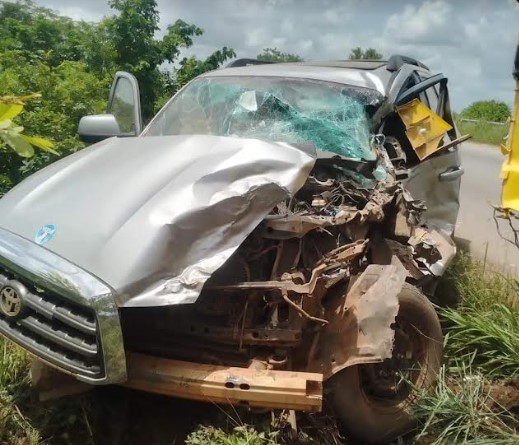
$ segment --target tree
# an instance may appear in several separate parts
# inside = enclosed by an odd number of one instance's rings
[[[464,109],[461,113],[461,117],[469,119],[474,119],[493,122],[505,122],[510,117],[511,113],[510,107],[504,102],[493,100],[486,100],[482,101],[476,101]]]
[[[34,94],[23,97],[9,96],[0,96],[0,150],[4,150],[9,147],[20,156],[25,157],[30,157],[34,155],[34,151],[33,146],[52,153],[57,154],[53,149],[53,143],[44,139],[23,134],[24,128],[15,124],[13,120],[22,112],[26,101],[38,98],[42,95],[39,94]]]
[[[379,60],[383,58],[383,55],[372,48],[368,48],[364,50],[360,47],[356,47],[351,50],[349,57],[350,60]]]
[[[280,63],[289,62],[301,62],[305,60],[298,55],[289,53],[284,53],[276,48],[264,48],[262,53],[258,54],[257,57],[258,60],[269,62],[276,62]]]
[[[164,78],[159,69],[162,64],[175,62],[180,53],[181,49],[192,46],[194,37],[202,35],[204,31],[195,25],[189,24],[182,20],[177,20],[174,24],[167,26],[166,33],[162,39],[158,39],[154,36],[159,29],[159,15],[156,0],[110,0],[109,4],[118,13],[106,20],[105,24],[115,51],[114,62],[117,67],[131,72],[137,78],[140,87],[143,117],[146,121],[153,116],[157,102],[164,93],[165,84]],[[232,49],[225,48],[216,52],[204,61],[199,61],[192,57],[189,64],[192,72],[201,73],[205,67],[215,69],[220,63],[235,55]]]
[[[45,53],[47,62],[52,66],[57,66],[65,60],[71,60],[76,61],[83,60],[89,47],[88,42],[96,26],[85,22],[76,22],[67,17],[61,16],[46,8],[37,6],[29,0],[12,3],[2,2],[0,10],[0,51],[18,49],[30,54],[40,52]]]
[[[220,50],[216,51],[204,60],[200,60],[193,56],[181,60],[179,69],[175,71],[174,90],[178,90],[193,78],[205,72],[217,69],[220,66],[227,60],[233,57],[236,57],[235,50],[225,47]]]

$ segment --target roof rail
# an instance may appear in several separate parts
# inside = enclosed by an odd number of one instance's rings
[[[257,59],[245,58],[241,58],[233,61],[226,65],[227,68],[234,67],[241,67],[255,65],[270,64],[275,62],[267,61],[262,61]]]
[[[398,55],[392,55],[388,60],[387,64],[386,69],[391,72],[397,71],[405,64],[409,64],[421,67],[425,69],[430,69],[422,63],[415,59],[408,56]]]

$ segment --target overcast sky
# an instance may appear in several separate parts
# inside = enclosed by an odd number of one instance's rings
[[[309,60],[346,59],[352,47],[373,47],[387,57],[393,54],[402,54],[416,57],[437,72],[442,72],[449,77],[452,106],[458,111],[473,101],[481,99],[500,99],[512,104],[514,83],[511,75],[519,24],[519,3],[514,0],[252,0],[158,0],[162,28],[179,18],[202,27],[206,32],[187,53],[203,56],[222,46],[234,47],[239,57],[255,57],[264,47],[276,47],[284,51],[296,53]],[[95,21],[111,13],[106,0],[37,0],[38,4],[51,8],[76,19]]]

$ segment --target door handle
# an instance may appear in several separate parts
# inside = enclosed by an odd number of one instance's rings
[[[461,177],[464,173],[464,168],[460,166],[459,166],[448,170],[440,174],[439,175],[439,179],[441,182],[452,181],[457,179]]]

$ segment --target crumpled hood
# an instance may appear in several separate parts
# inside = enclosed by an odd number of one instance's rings
[[[103,280],[117,292],[119,306],[155,306],[195,302],[209,276],[224,263],[276,204],[293,194],[303,185],[315,161],[315,152],[308,148],[299,148],[283,143],[271,143],[258,140],[208,136],[162,136],[158,137],[114,138],[99,143],[57,162],[26,179],[0,200],[0,226],[34,242],[38,229],[51,224],[55,226],[55,234],[44,246]]]

